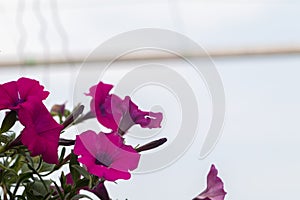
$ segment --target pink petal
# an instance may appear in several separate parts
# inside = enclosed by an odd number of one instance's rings
[[[0,85],[0,110],[4,109],[8,109],[12,107],[14,107],[18,100],[18,92],[17,85],[15,81],[11,82],[10,82]]]
[[[132,102],[131,98],[127,96],[124,100],[124,104],[126,108],[125,114],[126,113],[128,113],[123,118],[120,125],[120,129],[125,132],[132,126],[136,124],[138,124],[143,128],[151,128],[149,129],[155,128],[159,128],[161,127],[162,117],[163,119],[162,113],[147,112],[145,111],[140,110],[137,105]]]
[[[218,170],[214,167],[216,166],[212,165],[209,173],[207,177],[207,189],[197,196],[194,200],[224,200],[226,193],[224,190],[224,185],[222,181],[217,175],[218,175]]]
[[[17,83],[18,87],[18,89],[21,99],[26,99],[30,96],[33,96],[40,99],[41,101],[47,98],[50,92],[44,91],[44,87],[40,85],[38,81],[32,79],[26,78],[23,77],[23,78],[18,79]]]
[[[76,144],[74,147],[74,153],[78,155],[92,155],[95,159],[95,155],[97,151],[97,147],[94,143],[98,141],[98,135],[93,131],[89,130],[89,131],[84,132],[81,134],[76,136]]]
[[[21,139],[22,143],[27,146],[33,156],[41,154],[45,162],[56,164],[58,161],[58,154],[57,152],[60,133],[63,127],[54,120],[49,112],[45,106],[41,102],[32,100],[31,102],[26,102],[21,104],[18,114],[20,122],[25,126],[22,132]]]

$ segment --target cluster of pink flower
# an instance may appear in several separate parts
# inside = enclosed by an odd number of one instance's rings
[[[89,130],[77,136],[74,142],[74,154],[78,156],[78,162],[82,163],[90,174],[97,176],[102,180],[93,190],[90,190],[102,199],[109,199],[107,192],[103,184],[104,180],[109,181],[115,181],[119,179],[129,180],[131,176],[130,172],[138,167],[140,156],[140,152],[158,147],[167,141],[165,138],[152,142],[138,148],[134,148],[130,145],[126,145],[123,137],[133,125],[139,125],[143,128],[160,128],[163,116],[159,113],[141,111],[135,103],[128,96],[123,99],[114,94],[110,93],[114,86],[100,82],[100,83],[92,87],[87,95],[92,97],[90,105],[91,110],[89,113],[91,117],[96,117],[100,124],[112,131],[108,133],[101,132],[97,134],[93,130]],[[13,143],[16,145],[23,145],[27,147],[30,152],[31,156],[41,155],[45,162],[53,164],[58,164],[58,146],[65,140],[59,137],[61,133],[69,124],[74,122],[75,118],[68,122],[60,124],[55,121],[52,116],[43,103],[48,96],[50,92],[44,91],[44,87],[40,85],[38,81],[26,78],[20,78],[19,80],[10,82],[0,85],[0,110],[8,109],[16,113],[18,119],[24,127],[21,133]],[[207,182],[208,186],[206,190],[195,198],[202,200],[223,200],[226,194],[223,188],[223,183],[217,175],[216,167],[212,166],[208,176]],[[72,184],[72,179],[68,176],[68,183]]]

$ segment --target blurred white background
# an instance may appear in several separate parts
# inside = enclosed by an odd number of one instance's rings
[[[209,96],[206,91],[199,91],[199,108],[201,108],[201,126],[197,137],[185,155],[172,165],[162,170],[148,174],[136,175],[128,182],[120,181],[118,185],[109,184],[109,190],[113,198],[122,200],[126,198],[130,200],[143,199],[191,199],[205,188],[206,175],[211,164],[215,163],[224,181],[228,200],[239,200],[294,199],[298,197],[300,172],[300,161],[297,156],[300,151],[300,132],[299,123],[300,109],[299,80],[300,68],[300,27],[297,22],[300,17],[300,2],[289,0],[273,0],[251,1],[241,0],[219,1],[160,1],[130,0],[126,1],[72,0],[0,0],[0,79],[1,83],[25,76],[37,79],[52,93],[46,102],[49,109],[52,104],[68,101],[68,106],[72,108],[73,90],[80,64],[86,56],[103,42],[117,34],[140,28],[159,28],[172,30],[184,34],[201,45],[211,55],[223,81],[226,97],[226,120],[222,136],[213,152],[203,160],[199,159],[200,150],[210,119]],[[176,67],[180,67],[177,60],[158,60],[154,61]],[[194,87],[203,83],[191,78],[190,84]],[[134,65],[137,61],[133,59],[123,65]],[[94,64],[101,61],[101,54]]]

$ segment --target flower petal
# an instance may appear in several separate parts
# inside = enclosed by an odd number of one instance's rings
[[[17,85],[15,81],[11,82],[10,82],[0,85],[0,110],[5,109],[10,109],[10,108],[15,106],[15,105],[18,100],[18,92]]]
[[[47,98],[49,94],[49,92],[48,91],[44,91],[44,87],[40,85],[38,81],[32,79],[26,78],[23,77],[23,78],[18,79],[17,83],[18,89],[20,96],[20,98],[25,100],[26,99],[31,96],[33,96],[41,100],[41,101]]]
[[[57,164],[58,160],[58,154],[57,152],[60,133],[63,127],[55,121],[45,106],[40,101],[33,101],[26,102],[21,105],[18,114],[20,122],[25,126],[21,134],[21,140],[24,145],[27,146],[30,151],[32,156],[40,155],[41,154],[45,162]]]
[[[207,177],[207,189],[197,196],[194,200],[224,200],[226,193],[224,190],[224,185],[221,179],[217,176],[218,174],[218,170],[214,167],[216,166],[212,165],[209,173]]]

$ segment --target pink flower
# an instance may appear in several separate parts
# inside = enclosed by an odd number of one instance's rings
[[[90,88],[90,93],[86,95],[93,97],[91,104],[91,110],[95,113],[98,120],[102,125],[115,131],[119,130],[123,134],[129,130],[132,126],[138,124],[144,128],[157,128],[161,127],[162,113],[158,113],[141,111],[136,104],[133,103],[129,96],[123,100],[119,97],[113,94],[110,94],[110,92],[113,87],[112,85],[105,84],[101,81],[99,84]]]
[[[92,174],[109,181],[115,181],[121,179],[128,180],[131,176],[128,170],[133,170],[137,168],[139,162],[140,156],[133,147],[124,144],[122,138],[118,134],[114,133],[106,134],[102,132],[98,134],[92,131],[86,131],[80,135],[76,136],[76,142],[74,148],[74,153],[79,156],[78,161],[86,166],[87,170]]]
[[[57,123],[53,118],[47,109],[42,102],[33,100],[26,102],[22,103],[18,112],[19,120],[25,127],[21,134],[21,143],[27,146],[32,156],[42,155],[44,161],[48,163],[54,164],[58,164],[58,151],[59,139],[60,133],[63,128],[63,126]]]
[[[44,87],[40,85],[38,81],[26,78],[20,78],[20,79],[0,85],[0,110],[5,109],[15,110],[17,112],[19,121],[25,126],[21,134],[21,143],[27,146],[32,156],[42,155],[45,162],[56,164],[58,161],[58,157],[57,153],[59,137],[62,127],[54,120],[49,112],[42,102],[42,101],[48,97],[49,93],[50,92],[44,91]]]
[[[209,173],[207,177],[207,189],[200,194],[195,198],[192,200],[224,200],[226,193],[224,190],[224,186],[222,180],[217,176],[218,174],[218,170],[214,167],[216,166],[212,165]]]
[[[16,81],[14,81],[3,84],[0,85],[0,110],[6,109],[15,110],[17,111],[20,107],[21,104],[27,101],[30,101],[30,99],[36,99],[40,101],[46,99],[50,92],[44,91],[44,87],[40,85],[38,81],[26,78],[21,78]]]
[[[122,113],[120,107],[118,110],[117,105],[122,105],[122,101],[118,96],[109,94],[111,90],[113,87],[113,85],[105,84],[102,82],[98,83],[100,84],[90,87],[90,91],[87,95],[92,97],[92,99],[90,103],[91,110],[96,116],[99,123],[106,127],[111,129],[113,130],[117,130],[119,121],[122,116]],[[112,105],[114,105],[114,108],[112,108]]]

